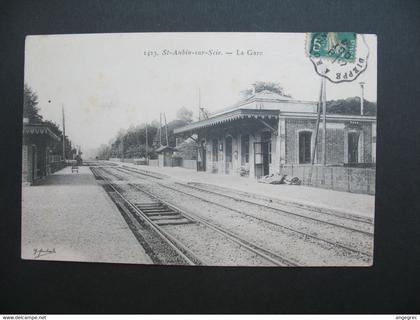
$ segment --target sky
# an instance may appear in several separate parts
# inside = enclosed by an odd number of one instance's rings
[[[122,129],[159,119],[160,112],[165,112],[168,122],[176,117],[176,111],[183,106],[194,111],[194,116],[198,118],[199,90],[202,106],[212,112],[228,107],[241,99],[240,91],[251,88],[251,84],[257,81],[278,82],[294,99],[316,101],[319,95],[320,79],[305,52],[306,35],[302,33],[127,33],[117,34],[51,35],[27,36],[25,46],[25,81],[38,95],[40,114],[46,119],[62,124],[61,109],[65,110],[66,134],[75,145],[81,145],[83,151],[109,142]],[[327,100],[338,99],[361,95],[359,81],[365,81],[365,99],[376,102],[377,96],[377,43],[375,35],[364,35],[370,52],[367,70],[354,82],[337,84],[327,82]],[[229,55],[163,55],[164,50],[175,49],[233,52]],[[160,56],[153,56],[153,52],[158,52]]]

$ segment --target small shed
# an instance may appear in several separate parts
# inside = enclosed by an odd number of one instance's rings
[[[175,148],[168,146],[160,146],[157,150],[156,148],[156,152],[158,155],[158,165],[159,167],[172,166],[172,159]]]

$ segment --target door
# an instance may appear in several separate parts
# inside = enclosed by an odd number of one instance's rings
[[[265,175],[269,175],[271,160],[271,132],[266,131],[261,134],[261,146],[263,158],[262,159],[263,163],[262,164],[262,174]]]
[[[254,142],[254,160],[255,176],[258,178],[269,174],[269,142],[267,141],[262,141],[258,142]]]
[[[358,152],[359,138],[359,134],[356,132],[349,132],[348,135],[348,163],[358,163]]]
[[[202,140],[201,144],[198,149],[198,167],[198,171],[206,171],[206,148],[204,140],[203,142]]]
[[[212,171],[213,173],[217,173],[218,171],[218,151],[219,153],[218,144],[218,139],[213,139],[212,144]]]
[[[231,138],[230,136],[226,138],[225,143],[226,144],[225,149],[225,164],[226,166],[225,171],[228,175],[232,170],[232,136]]]

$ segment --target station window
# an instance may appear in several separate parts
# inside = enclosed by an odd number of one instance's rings
[[[242,135],[241,138],[241,164],[244,165],[247,163],[249,163],[249,135]]]
[[[311,161],[311,141],[312,133],[309,131],[301,131],[303,132],[299,132],[299,163],[305,164],[306,163],[310,163]]]

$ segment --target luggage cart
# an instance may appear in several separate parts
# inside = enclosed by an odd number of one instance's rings
[[[71,171],[72,173],[75,172],[79,173],[79,167],[77,161],[73,160],[71,166]]]

